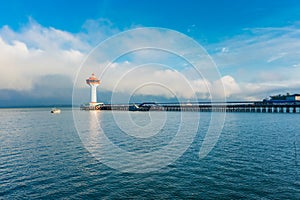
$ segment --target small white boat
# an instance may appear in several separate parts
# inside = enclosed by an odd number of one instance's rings
[[[57,108],[53,108],[53,110],[52,108],[50,112],[54,114],[58,114],[61,113],[61,110]]]

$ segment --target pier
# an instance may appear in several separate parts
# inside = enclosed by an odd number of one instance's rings
[[[86,78],[86,82],[90,87],[90,102],[86,104],[81,105],[80,108],[82,110],[105,110],[128,111],[159,111],[182,112],[241,112],[264,113],[300,113],[300,94],[294,94],[278,95],[272,96],[261,101],[237,101],[215,102],[187,102],[165,103],[147,102],[136,104],[138,103],[120,104],[106,104],[97,102],[97,94],[96,89],[100,84],[100,80],[93,73],[87,80]]]
[[[233,102],[208,102],[186,103],[158,103],[150,102],[152,103],[130,104],[103,104],[98,107],[94,108],[82,108],[82,110],[104,110],[127,111],[157,111],[180,112],[231,112],[266,113],[300,113],[300,102],[292,102],[281,104],[272,104],[255,101],[237,101]]]

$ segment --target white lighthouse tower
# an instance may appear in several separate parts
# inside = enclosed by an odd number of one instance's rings
[[[86,78],[86,82],[90,87],[90,106],[95,106],[97,103],[97,91],[96,93],[97,88],[100,84],[100,80],[95,77],[94,73],[93,72],[92,76],[87,79]]]

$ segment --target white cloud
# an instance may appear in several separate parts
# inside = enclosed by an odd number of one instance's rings
[[[220,49],[220,46],[224,48],[225,45],[230,51],[218,53],[215,54],[214,57],[221,67],[227,67],[238,66],[245,67],[249,67],[246,65],[252,65],[257,64],[257,67],[267,68],[268,67],[273,66],[277,67],[282,66],[283,61],[286,65],[284,66],[291,66],[295,61],[299,61],[300,49],[299,50],[300,40],[299,41],[300,34],[299,27],[291,26],[292,27],[272,28],[266,28],[248,29],[244,35],[240,35],[228,40],[222,42],[211,47],[210,48]],[[282,62],[273,62],[278,60],[279,60],[279,58]]]
[[[132,94],[147,95],[153,95],[164,96],[169,98],[175,96],[179,98],[195,98],[195,93],[208,93],[205,83],[205,81],[200,80],[189,80],[181,73],[175,70],[168,67],[163,67],[160,65],[155,64],[151,64],[139,66],[135,68],[127,64],[119,64],[119,66],[115,66],[106,72],[102,79],[102,83],[101,87],[106,90],[110,91],[126,93]]]
[[[109,51],[101,52],[97,54],[96,59],[90,58],[85,64],[83,71],[80,75],[81,82],[79,86],[87,87],[84,80],[93,72],[99,72],[99,66],[105,66],[114,59],[112,52],[138,48],[142,45],[151,47],[154,40],[157,50],[139,51],[134,51],[129,60],[122,62],[117,61],[113,63],[101,81],[102,81],[101,89],[104,90],[125,93],[133,93],[145,95],[156,95],[168,97],[176,96],[182,98],[191,98],[196,93],[207,95],[212,88],[208,87],[213,84],[206,80],[192,78],[191,80],[181,72],[176,70],[176,66],[171,65],[181,60],[180,55],[185,55],[187,52],[188,44],[183,44],[178,40],[175,41],[171,34],[168,30],[162,31],[153,30],[143,30],[136,34],[128,34],[128,37],[122,39],[117,45],[109,46]],[[111,28],[112,24],[107,21],[101,22],[90,20],[83,26],[89,33],[83,33],[74,34],[51,27],[44,27],[31,19],[30,22],[19,31],[15,31],[6,26],[0,29],[0,52],[2,56],[0,58],[0,71],[1,69],[0,89],[23,90],[29,91],[36,87],[37,82],[43,81],[42,77],[49,77],[49,75],[61,75],[59,77],[68,77],[73,78],[83,59],[88,53],[91,48],[90,40],[98,36],[104,38],[120,30]],[[133,70],[133,67],[149,62],[158,63],[162,63],[167,62],[169,68],[143,67]],[[54,84],[48,81],[53,79],[48,79],[42,84],[45,89],[53,88]],[[164,49],[175,49],[179,55],[173,55],[171,51],[166,53]],[[120,80],[118,87],[115,87]],[[158,49],[162,46],[162,50]],[[92,26],[95,26],[94,31]]]
[[[234,79],[234,78],[228,75],[225,76],[221,78],[221,79],[214,82],[213,85],[214,88],[217,88],[216,92],[219,94],[222,94],[222,92],[218,90],[224,89],[217,86],[221,84],[222,84],[224,88],[225,94],[227,98],[230,97],[235,94],[239,94],[241,91],[239,86]]]
[[[238,36],[208,47],[217,51],[212,51],[212,56],[225,76],[210,76],[211,72],[206,67],[209,63],[205,60],[200,60],[196,63],[201,66],[202,74],[198,74],[191,70],[191,65],[182,60],[180,56],[192,56],[188,53],[193,47],[173,38],[168,31],[146,30],[137,34],[129,34],[127,38],[122,38],[117,45],[111,46],[109,51],[99,53],[96,59],[86,60],[85,67],[79,77],[82,82],[77,86],[86,87],[84,80],[94,71],[98,76],[102,73],[99,66],[106,66],[114,59],[113,55],[126,49],[135,49],[142,45],[151,46],[153,41],[163,47],[161,52],[155,51],[136,51],[130,56],[120,58],[113,63],[102,78],[102,83],[100,87],[102,90],[149,95],[156,95],[170,97],[174,94],[179,97],[186,98],[192,98],[195,93],[201,98],[209,98],[211,94],[222,97],[223,87],[227,98],[236,99],[259,99],[263,96],[274,91],[280,90],[284,91],[289,89],[293,90],[300,87],[299,75],[300,71],[299,65],[300,61],[300,32],[297,26],[290,27],[255,29],[248,29],[251,33]],[[74,76],[83,60],[96,44],[121,31],[108,20],[88,20],[83,26],[82,32],[76,34],[50,27],[44,27],[31,19],[29,23],[16,32],[7,26],[3,26],[0,30],[0,89],[25,90],[31,90],[37,81],[41,81],[41,77],[57,74],[74,80]],[[162,50],[174,47],[179,55],[173,55]],[[133,69],[143,64],[146,66]],[[47,87],[52,87],[50,82]]]
[[[278,54],[271,57],[267,60],[267,63],[269,63],[277,60],[284,57],[284,56],[288,54],[284,52],[282,52]]]
[[[34,81],[40,77],[50,74],[59,74],[68,75],[69,77],[73,77],[75,71],[82,60],[84,55],[80,49],[85,49],[88,45],[83,43],[76,36],[64,31],[58,30],[54,28],[45,28],[31,20],[29,24],[22,28],[20,32],[13,31],[13,30],[6,26],[0,29],[0,68],[1,72],[0,77],[0,89],[29,90],[33,87]]]
[[[262,92],[269,93],[275,90],[277,91],[288,92],[289,89],[299,85],[299,79],[300,69],[297,67],[300,62],[300,28],[296,23],[295,25],[286,27],[277,27],[259,28],[245,29],[244,35],[239,35],[220,43],[209,46],[212,50],[212,56],[219,67],[221,71],[225,71],[232,76],[241,88],[239,94],[241,98],[254,98],[259,99]],[[229,51],[225,50],[225,47],[231,50]]]
[[[186,99],[210,99],[213,95],[215,99],[224,98],[224,93],[226,98],[239,93],[240,89],[234,78],[228,75],[215,80],[209,80],[204,78],[198,77],[195,79],[191,78],[187,73],[183,73],[171,68],[168,66],[159,65],[154,63],[142,65],[136,67],[132,67],[133,63],[129,63],[126,61],[123,63],[114,63],[112,67],[107,70],[101,79],[102,83],[100,87],[104,90],[129,94],[146,95],[156,95],[170,98],[174,97]]]

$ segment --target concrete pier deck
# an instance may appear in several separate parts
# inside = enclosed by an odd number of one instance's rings
[[[246,112],[267,113],[300,113],[300,102],[292,102],[281,104],[266,104],[261,102],[253,101],[254,102],[248,101],[237,101],[233,102],[209,102],[187,103],[144,103],[138,104],[138,109],[133,111],[154,111],[187,112]],[[132,111],[131,108],[133,104],[104,104],[97,108],[97,110],[111,110],[126,111]],[[82,110],[96,110],[90,107]]]

